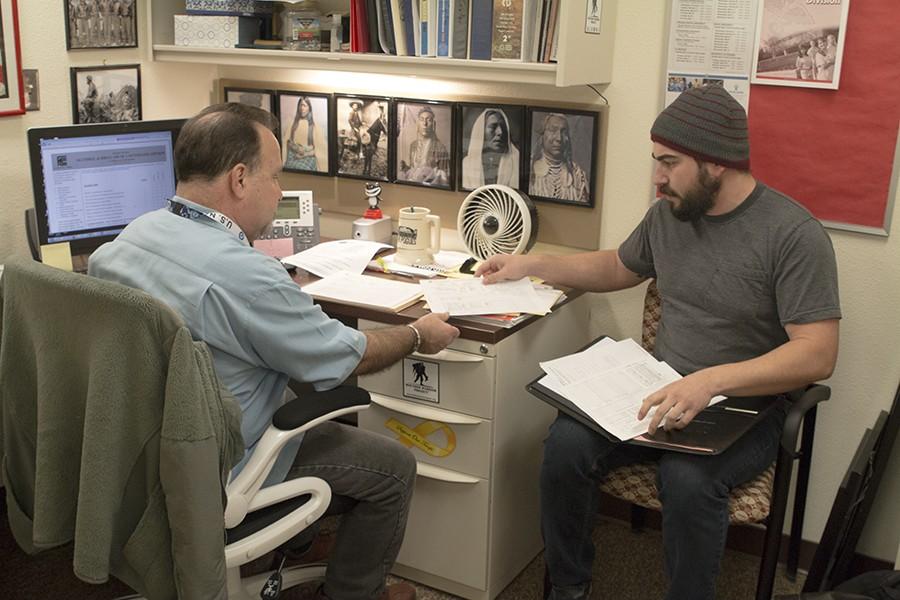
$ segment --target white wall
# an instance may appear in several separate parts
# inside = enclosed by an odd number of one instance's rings
[[[900,376],[900,361],[894,352],[900,332],[894,299],[900,295],[900,206],[891,225],[895,233],[887,238],[831,231],[839,262],[841,293],[844,312],[839,363],[831,381],[833,399],[820,409],[804,538],[818,541],[840,480],[864,429],[872,425],[879,410],[889,408]],[[62,2],[19,2],[24,67],[40,69],[42,110],[25,116],[0,119],[0,177],[5,199],[0,205],[0,256],[27,253],[21,212],[32,204],[24,132],[30,126],[71,123],[68,66],[100,64],[107,55],[110,63],[142,62],[144,119],[187,116],[209,102],[215,77],[293,82],[306,81],[323,82],[323,75],[305,72],[193,66],[150,62],[145,33],[145,3],[141,2],[141,49],[65,52]],[[649,127],[659,108],[664,64],[665,13],[659,0],[619,0],[613,82],[604,92],[610,103],[607,162],[602,204],[601,247],[614,247],[627,235],[645,212],[651,193]],[[412,93],[408,81],[363,78],[327,77],[337,91],[369,92],[380,85],[379,93],[407,96],[415,94],[507,96],[511,98],[599,102],[594,93],[586,88],[560,90],[530,86],[418,81]],[[890,563],[897,557],[900,534],[900,459],[899,443],[858,550]],[[639,334],[641,292],[634,290],[595,297],[592,330],[618,336]]]

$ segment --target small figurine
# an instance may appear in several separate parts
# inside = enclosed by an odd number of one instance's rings
[[[368,219],[381,219],[384,215],[378,206],[380,199],[381,187],[379,183],[375,182],[367,182],[365,185],[365,193],[369,207],[364,213],[364,217]]]

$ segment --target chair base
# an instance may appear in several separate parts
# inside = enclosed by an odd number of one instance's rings
[[[228,600],[259,600],[261,591],[266,581],[274,571],[268,571],[248,577],[240,578],[240,567],[229,569],[227,573],[227,580]],[[326,563],[312,563],[286,568],[282,570],[283,581],[282,586],[282,592],[299,584],[320,581],[324,581],[326,569]]]

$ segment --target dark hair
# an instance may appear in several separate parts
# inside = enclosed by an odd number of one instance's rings
[[[277,124],[273,116],[266,111],[256,107],[235,103],[223,103],[209,106],[187,121],[181,130],[174,150],[177,176],[180,182],[198,178],[210,181],[233,168],[236,164],[243,163],[252,171],[259,166],[261,148],[260,137],[253,123],[257,123],[274,132]]]

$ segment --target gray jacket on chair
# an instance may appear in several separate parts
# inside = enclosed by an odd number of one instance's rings
[[[224,485],[228,472],[243,454],[238,405],[218,383],[207,347],[194,341],[176,313],[146,294],[117,284],[61,271],[29,261],[8,261],[0,285],[2,296],[0,327],[0,397],[2,408],[3,469],[11,528],[18,544],[30,554],[74,541],[74,572],[80,578],[91,583],[105,583],[110,572],[150,599],[226,598],[223,521]]]

